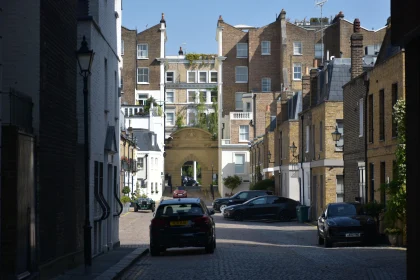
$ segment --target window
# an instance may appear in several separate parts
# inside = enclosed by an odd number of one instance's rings
[[[194,91],[188,90],[187,93],[187,103],[195,103],[196,101],[196,91]]]
[[[373,96],[372,94],[368,96],[368,113],[369,131],[369,143],[373,143],[374,140],[373,135],[373,124],[374,120],[373,113]]]
[[[235,93],[235,110],[242,110],[243,108],[243,103],[242,99],[243,93],[237,93],[239,92]]]
[[[359,101],[359,137],[362,137],[364,134],[364,101],[362,97]]]
[[[375,173],[374,169],[374,165],[373,163],[369,163],[369,173],[370,189],[369,188],[370,194],[370,201],[374,201],[374,194],[375,190],[374,177]]]
[[[306,152],[307,153],[309,152],[310,142],[310,129],[308,124],[306,127]]]
[[[245,155],[243,154],[235,154],[235,173],[238,174],[244,174],[245,172]]]
[[[294,63],[293,66],[293,79],[296,80],[301,80],[302,74],[302,65],[299,63]]]
[[[217,83],[218,79],[217,72],[211,71],[210,74],[210,83]]]
[[[238,66],[236,67],[235,68],[236,78],[236,82],[239,83],[247,83],[248,81],[248,67],[246,66]]]
[[[207,72],[199,71],[199,83],[207,83]]]
[[[250,140],[249,139],[249,126],[247,125],[240,125],[239,132],[239,141],[241,142]]]
[[[270,92],[271,90],[271,78],[262,78],[262,92]]]
[[[236,45],[237,51],[237,57],[240,58],[246,58],[248,53],[248,47],[247,43],[239,43]]]
[[[121,55],[124,55],[124,40],[121,40]]]
[[[148,57],[148,45],[146,44],[138,44],[137,47],[137,59],[147,59]]]
[[[140,84],[148,84],[149,82],[149,69],[147,68],[137,68],[137,83]]]
[[[391,112],[393,112],[392,117],[392,138],[397,137],[398,133],[397,132],[397,125],[394,114],[395,112],[394,107],[397,102],[398,98],[398,84],[396,83],[394,84],[392,84],[392,105]]]
[[[166,92],[166,102],[169,103],[174,103],[174,92]]]
[[[166,115],[166,125],[170,126],[174,126],[175,124],[175,113],[173,112],[167,112]]]
[[[216,102],[217,104],[217,98],[218,96],[217,91],[211,91],[211,102]]]
[[[261,54],[264,55],[270,55],[271,53],[271,42],[269,41],[262,41],[261,44]]]
[[[337,175],[336,178],[336,189],[337,201],[335,202],[343,202],[344,200],[344,182],[343,175]]]
[[[148,95],[146,94],[139,94],[137,100],[137,104],[135,105],[146,105],[146,100],[148,99]]]
[[[339,133],[341,133],[341,137],[339,141],[337,142],[337,146],[343,146],[344,142],[344,133],[343,120],[336,120],[336,122],[337,128]],[[337,147],[336,146],[335,151],[343,151],[343,147]]]
[[[249,102],[244,103],[246,104],[245,112],[252,112],[251,105],[251,103]]]
[[[207,103],[207,91],[203,90],[200,90],[199,93],[199,97],[200,103]]]
[[[320,59],[322,58],[323,54],[323,44],[315,44],[315,58]]]
[[[302,55],[302,42],[294,42],[293,45],[293,54],[296,55]]]
[[[267,203],[267,199],[266,197],[262,197],[257,199],[256,199],[251,202],[255,205],[263,205]]]
[[[196,114],[194,110],[187,110],[187,123],[190,127],[191,126],[195,125],[196,121]]]
[[[123,76],[121,76],[120,81],[120,87],[122,93],[124,90]]]
[[[138,158],[137,161],[137,169],[143,169],[144,167],[144,158]]]
[[[380,162],[380,186],[381,186],[386,183],[386,181],[385,162]],[[382,204],[386,204],[386,194],[384,189],[382,187],[380,191],[380,196],[381,202]]]
[[[196,72],[194,71],[187,71],[187,82],[190,83],[196,83]]]
[[[385,101],[384,90],[380,90],[379,95],[379,140],[384,140],[385,138],[385,116],[384,112],[385,106]]]
[[[323,151],[323,123],[321,120],[319,128],[319,142],[320,140],[319,146],[319,150],[322,151]]]
[[[174,72],[172,71],[170,72],[166,72],[166,83],[173,83],[174,81]]]

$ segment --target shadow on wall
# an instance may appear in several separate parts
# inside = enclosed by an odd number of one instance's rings
[[[250,163],[251,162],[244,162],[244,173],[240,174],[236,174],[235,171],[235,163],[229,163],[224,166],[223,165],[222,172],[223,176],[222,177],[222,186],[219,187],[219,192],[222,197],[225,197],[227,192],[229,195],[231,192],[234,194],[240,191],[247,190],[249,190],[250,186],[250,175],[248,171],[248,167]],[[230,176],[234,176],[232,175],[237,175],[242,178],[242,183],[236,188],[232,191],[223,185],[223,178]]]

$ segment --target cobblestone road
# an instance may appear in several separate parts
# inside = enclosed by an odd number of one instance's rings
[[[215,214],[217,233],[217,247],[214,254],[207,254],[201,249],[170,249],[160,257],[145,256],[136,263],[123,275],[121,279],[143,279],[147,280],[174,279],[212,279],[306,279],[406,279],[406,251],[402,249],[378,246],[374,247],[351,247],[325,248],[316,244],[316,228],[305,224],[299,224],[295,222],[286,223],[250,222],[240,222],[224,220],[220,214]],[[149,240],[148,227],[152,214],[132,212],[121,218],[120,237],[122,246],[147,246]]]

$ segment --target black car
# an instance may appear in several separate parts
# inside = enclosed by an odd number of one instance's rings
[[[224,209],[223,214],[224,218],[233,219],[240,221],[246,219],[271,219],[283,221],[289,221],[296,218],[296,207],[301,203],[289,198],[270,195],[268,196],[263,196],[251,199],[242,204],[235,205],[229,206]]]
[[[251,199],[259,196],[272,195],[272,191],[258,190],[248,190],[246,191],[241,191],[237,193],[231,197],[223,198],[219,198],[213,201],[212,205],[214,210],[217,211],[223,212],[224,208],[231,205],[241,204]]]
[[[324,244],[325,247],[331,247],[335,243],[356,243],[373,244],[375,241],[377,230],[376,223],[373,217],[366,215],[363,211],[361,203],[329,203],[325,210],[318,219],[317,225],[318,243],[320,245]]]
[[[168,248],[197,247],[204,247],[207,253],[213,253],[216,246],[216,237],[215,224],[212,216],[214,211],[208,209],[203,201],[199,198],[184,198],[180,199],[175,199],[163,200],[158,207],[152,220],[150,226],[150,252],[152,256],[157,256]]]
[[[137,210],[151,210],[153,213],[155,210],[155,202],[153,199],[149,198],[138,198],[134,205],[134,211],[137,212],[139,211]]]
[[[186,183],[184,183],[184,186],[199,186],[199,184],[196,180],[192,179],[188,179],[190,180],[186,181]]]

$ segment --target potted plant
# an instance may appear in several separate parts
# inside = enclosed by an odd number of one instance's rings
[[[233,190],[237,188],[242,182],[242,180],[239,176],[235,175],[233,176],[229,176],[225,178],[223,178],[223,182],[226,187],[231,190],[231,195],[233,195]]]
[[[125,213],[129,211],[129,208],[131,203],[131,199],[129,197],[124,195],[124,196],[121,197],[120,200],[123,205],[123,212]]]
[[[400,244],[399,239],[402,233],[402,230],[398,228],[386,228],[384,232],[388,235],[389,243],[390,241],[391,246],[396,246]]]
[[[127,196],[130,192],[130,188],[127,186],[125,186],[122,190],[121,192],[125,195]]]

